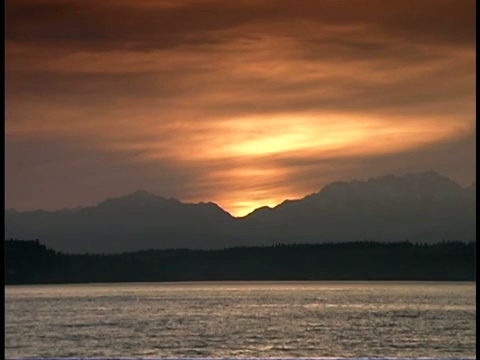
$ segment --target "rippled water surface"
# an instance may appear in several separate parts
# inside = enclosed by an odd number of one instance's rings
[[[397,357],[475,357],[476,320],[475,283],[409,283],[279,282],[230,282],[226,283],[172,283],[33,286],[7,286],[5,300],[5,345],[6,357],[126,357],[262,357],[384,356]]]

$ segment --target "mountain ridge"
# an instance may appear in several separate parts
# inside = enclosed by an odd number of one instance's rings
[[[77,252],[107,252],[142,250],[148,248],[182,247],[193,248],[222,248],[241,245],[270,245],[275,243],[322,242],[332,241],[341,242],[368,238],[383,241],[395,241],[408,240],[432,242],[444,240],[476,241],[476,184],[465,188],[433,171],[401,176],[387,175],[362,181],[336,182],[327,185],[317,192],[298,199],[286,200],[274,207],[263,206],[242,217],[235,217],[214,202],[184,203],[176,199],[162,197],[142,190],[120,197],[107,199],[93,206],[49,211],[18,212],[11,209],[5,211],[7,238],[42,238],[46,244],[60,251]]]
[[[427,177],[446,181],[457,188],[465,190],[472,189],[476,189],[476,180],[469,186],[463,187],[447,177],[443,176],[432,170],[418,173],[407,173],[403,176],[388,174],[381,176],[373,177],[366,180],[336,181],[328,184],[323,187],[319,191],[307,194],[301,198],[287,199],[276,205],[272,206],[263,205],[242,216],[236,216],[232,215],[220,205],[212,201],[186,202],[171,197],[169,198],[144,190],[140,189],[128,194],[122,196],[107,198],[93,205],[79,206],[72,208],[67,207],[53,210],[47,210],[40,208],[33,210],[27,210],[23,211],[12,208],[5,209],[5,212],[27,213],[38,212],[59,212],[66,211],[70,212],[88,208],[102,206],[111,202],[116,202],[128,200],[155,201],[178,203],[185,205],[199,205],[212,204],[226,212],[235,218],[244,218],[255,212],[269,209],[272,210],[277,208],[284,204],[299,201],[313,196],[320,195],[325,189],[329,189],[333,186],[342,185],[369,184],[369,183],[383,181],[387,179],[403,179],[410,178]]]

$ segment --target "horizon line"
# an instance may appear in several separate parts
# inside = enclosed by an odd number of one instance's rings
[[[166,197],[147,190],[139,189],[129,193],[112,197],[108,197],[93,204],[87,205],[79,205],[75,207],[70,207],[54,208],[50,209],[46,208],[41,208],[19,209],[12,207],[4,208],[4,212],[11,211],[24,213],[29,212],[56,212],[72,210],[80,210],[86,208],[96,207],[109,200],[113,200],[128,197],[141,192],[169,201],[176,201],[185,205],[191,205],[212,204],[217,206],[222,210],[234,218],[238,219],[246,217],[258,210],[266,208],[270,209],[274,209],[286,202],[302,200],[309,196],[314,195],[319,193],[328,186],[337,183],[345,183],[349,184],[355,182],[367,182],[388,177],[400,178],[404,178],[410,175],[422,175],[432,173],[440,177],[448,179],[456,184],[464,190],[476,185],[476,177],[470,185],[464,186],[460,185],[458,182],[447,176],[443,175],[437,171],[432,169],[416,172],[406,172],[401,175],[396,175],[392,173],[370,177],[366,179],[338,180],[326,184],[316,191],[306,194],[301,197],[291,198],[286,198],[272,206],[268,205],[262,205],[243,215],[236,215],[225,208],[219,203],[211,200],[200,200],[196,202],[185,201],[174,197]]]

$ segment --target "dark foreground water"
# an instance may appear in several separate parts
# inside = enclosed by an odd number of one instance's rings
[[[5,357],[219,357],[378,357],[475,357],[476,327],[475,283],[468,283],[310,282],[231,282],[227,283],[174,283],[31,286],[6,286]]]

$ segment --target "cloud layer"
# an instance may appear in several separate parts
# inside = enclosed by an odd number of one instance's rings
[[[261,205],[271,205],[315,191],[330,181],[433,168],[465,184],[475,179],[475,1],[398,0],[293,1],[117,1],[101,2],[38,0],[8,0],[6,6],[6,66],[7,206],[22,209],[86,205],[140,188],[187,201],[213,200],[234,214],[242,215]]]

